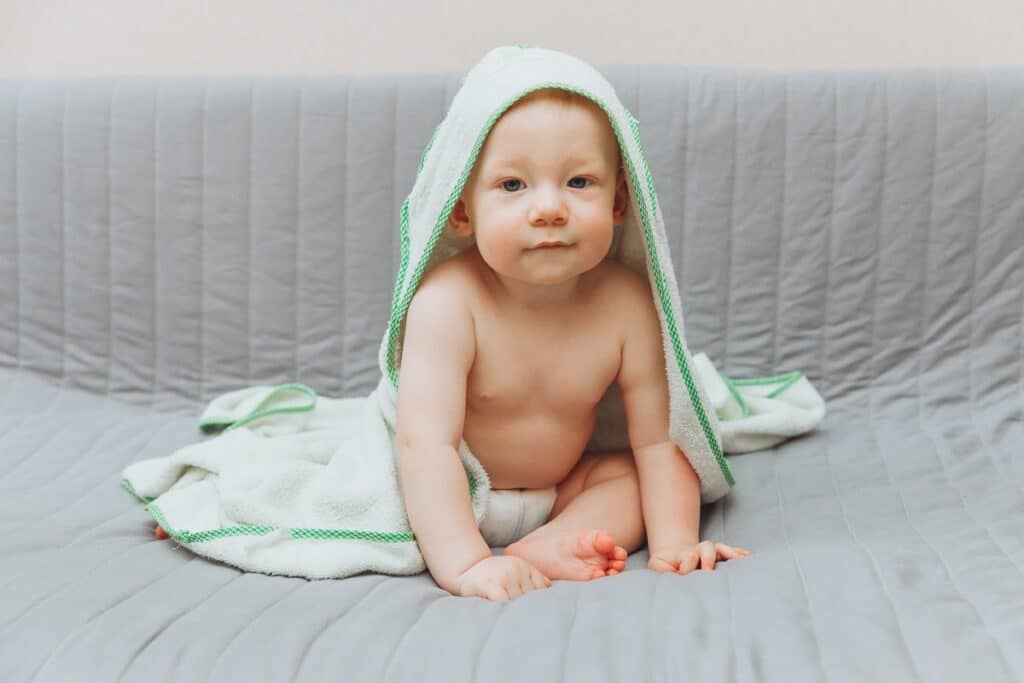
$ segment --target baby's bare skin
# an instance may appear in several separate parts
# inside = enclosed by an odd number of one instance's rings
[[[571,473],[578,467],[595,424],[597,405],[620,371],[622,337],[621,312],[624,279],[641,279],[618,261],[606,260],[580,278],[575,303],[565,308],[530,310],[503,300],[492,273],[474,245],[439,267],[433,276],[457,279],[473,316],[477,352],[467,382],[464,439],[490,476],[493,489],[560,487],[552,518],[564,508],[570,493],[564,489]],[[548,578],[584,580],[621,573],[628,553],[642,542],[642,528],[629,539],[613,539],[606,530],[585,527],[560,530],[542,527],[506,550],[538,567]],[[615,542],[628,542],[629,549]]]
[[[548,488],[563,481],[578,461],[593,430],[597,404],[619,371],[622,332],[614,308],[617,278],[636,277],[618,262],[606,261],[580,278],[579,302],[568,308],[536,312],[505,304],[494,291],[487,268],[475,247],[470,247],[447,263],[448,268],[437,276],[456,277],[465,282],[466,302],[472,312],[476,336],[476,356],[467,380],[466,413],[462,435],[489,474],[493,489]]]

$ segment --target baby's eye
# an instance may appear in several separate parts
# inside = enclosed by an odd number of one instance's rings
[[[521,181],[517,179],[510,179],[502,182],[502,188],[510,192],[514,192],[517,191],[518,187],[512,188],[508,187],[508,183],[521,184]]]
[[[589,179],[582,177],[578,176],[573,178],[569,181],[571,186],[575,189],[582,189],[588,185],[585,184],[590,182]],[[572,185],[573,182],[578,180],[583,181],[584,185]]]

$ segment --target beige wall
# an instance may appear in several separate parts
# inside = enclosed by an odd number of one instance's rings
[[[209,74],[301,74],[465,70],[496,44],[526,43],[571,52],[595,64],[644,63],[775,68],[857,68],[927,66],[1024,66],[1024,0],[787,0],[696,0],[613,2],[609,0],[380,0],[356,2],[341,0],[0,0],[0,75]],[[642,8],[644,13],[628,13],[625,7]]]

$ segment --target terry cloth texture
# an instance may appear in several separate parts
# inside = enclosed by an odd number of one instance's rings
[[[726,432],[736,448],[764,447],[811,428],[823,417],[824,403],[799,372],[761,380],[731,380],[719,376],[709,362],[696,365],[686,346],[679,295],[651,172],[640,144],[638,124],[603,75],[585,62],[554,50],[518,46],[494,48],[467,74],[446,115],[423,152],[414,187],[401,207],[401,250],[389,321],[378,354],[382,378],[367,398],[334,399],[320,396],[304,385],[258,386],[225,394],[211,401],[200,421],[205,430],[226,426],[224,433],[164,457],[137,462],[123,471],[123,486],[148,503],[147,509],[181,545],[246,570],[317,578],[342,577],[365,571],[412,575],[426,569],[404,511],[397,474],[396,413],[398,370],[406,312],[423,275],[470,244],[473,238],[457,238],[443,228],[493,124],[516,100],[539,88],[563,88],[589,97],[607,114],[621,149],[631,205],[608,254],[648,279],[660,321],[669,387],[670,435],[699,476],[702,502],[712,502],[727,494],[735,482],[727,460],[721,418],[736,419],[737,429]],[[621,450],[630,447],[621,396],[614,384],[597,407],[598,420],[587,450]],[[488,475],[463,439],[458,447],[477,523],[483,518],[491,489]],[[712,399],[707,389],[726,387]]]

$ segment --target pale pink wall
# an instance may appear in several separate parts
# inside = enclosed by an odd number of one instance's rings
[[[790,0],[700,0],[613,2],[609,0],[359,0],[0,0],[0,75],[209,74],[285,74],[354,73],[466,69],[495,44],[527,43],[568,51],[594,63],[666,63],[687,65],[780,68],[857,68],[921,66],[1024,66],[1024,0]]]

